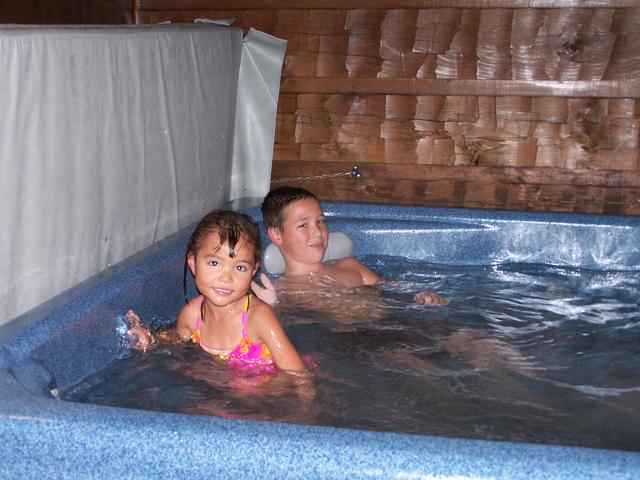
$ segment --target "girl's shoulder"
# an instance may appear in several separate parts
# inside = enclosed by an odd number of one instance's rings
[[[201,316],[202,295],[199,295],[190,300],[181,310],[178,316],[177,325],[178,329],[187,329],[193,332],[196,328],[197,319]]]
[[[248,314],[248,318],[256,319],[261,318],[264,316],[273,315],[273,310],[271,306],[256,296],[252,295],[250,300]]]
[[[247,314],[247,325],[250,330],[258,331],[262,331],[269,328],[275,322],[279,324],[279,322],[271,306],[265,302],[254,296],[252,297]]]

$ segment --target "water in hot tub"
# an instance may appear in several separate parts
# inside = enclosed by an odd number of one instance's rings
[[[394,281],[388,285],[347,290],[330,285],[283,290],[277,312],[299,353],[313,357],[310,380],[294,379],[283,373],[250,377],[229,369],[193,345],[162,343],[144,355],[124,349],[120,358],[82,383],[62,393],[65,400],[151,410],[433,435],[640,450],[640,281],[636,272],[594,271],[537,265],[445,266],[387,256],[365,256],[362,261]],[[438,292],[452,300],[448,306],[427,307],[413,303],[413,294],[424,289]],[[175,318],[154,319],[155,328],[172,324]]]

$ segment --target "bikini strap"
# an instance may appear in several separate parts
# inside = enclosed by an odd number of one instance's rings
[[[248,293],[246,299],[244,308],[242,314],[242,334],[243,338],[247,336],[246,324],[247,320],[247,314],[249,307],[251,297],[251,293]]]
[[[195,330],[198,331],[200,330],[200,327],[203,321],[204,313],[204,296],[203,298],[200,307],[200,314],[197,318],[196,323]]]

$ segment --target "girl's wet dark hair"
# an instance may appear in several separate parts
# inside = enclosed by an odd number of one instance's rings
[[[261,205],[261,210],[265,227],[274,227],[281,231],[285,218],[286,208],[292,203],[301,200],[310,198],[318,200],[314,194],[303,188],[288,186],[282,186],[270,191],[265,197]]]
[[[254,260],[255,264],[259,263],[261,252],[261,237],[258,225],[247,214],[226,210],[214,210],[203,217],[196,226],[187,243],[185,255],[183,278],[183,287],[185,298],[188,304],[187,291],[187,271],[188,267],[187,260],[190,254],[195,256],[208,236],[215,233],[219,236],[220,244],[219,249],[223,244],[228,243],[230,257],[233,258],[236,254],[235,249],[239,242],[243,241],[254,248]]]

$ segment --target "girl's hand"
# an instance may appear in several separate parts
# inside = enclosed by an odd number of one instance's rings
[[[415,302],[419,304],[430,305],[446,305],[450,303],[449,299],[433,292],[424,291],[416,294],[414,298]]]
[[[125,315],[125,320],[129,327],[127,333],[131,341],[132,348],[139,351],[145,352],[155,341],[149,329],[142,326],[139,316],[133,311],[129,310]]]
[[[260,276],[260,280],[265,287],[260,286],[257,282],[253,281],[251,283],[251,288],[255,295],[263,301],[272,307],[278,303],[277,291],[275,287],[266,274],[262,273]]]

